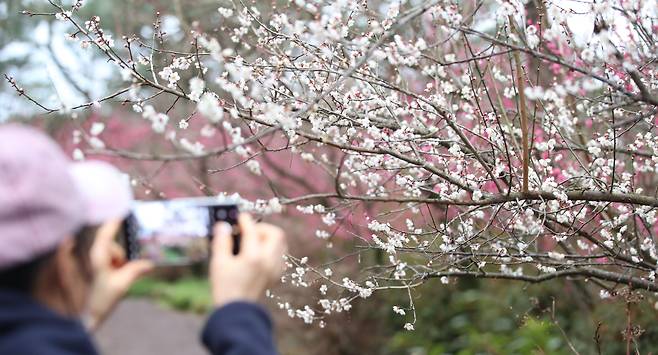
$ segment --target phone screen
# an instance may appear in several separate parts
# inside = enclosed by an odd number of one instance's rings
[[[176,265],[196,263],[206,260],[209,256],[209,242],[212,236],[212,228],[217,221],[225,221],[233,225],[237,224],[238,209],[235,204],[216,203],[212,200],[205,198],[198,199],[178,199],[163,201],[136,201],[129,216],[124,220],[125,247],[129,259],[149,259],[160,265]],[[237,253],[239,239],[234,235],[234,253]]]

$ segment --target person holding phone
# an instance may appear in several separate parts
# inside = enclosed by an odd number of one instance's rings
[[[0,354],[25,355],[48,355],[97,354],[89,333],[102,323],[133,282],[153,268],[153,264],[146,260],[127,261],[123,250],[115,240],[122,220],[128,213],[132,197],[130,187],[119,172],[108,164],[97,162],[71,163],[53,140],[34,129],[14,124],[0,125]],[[280,228],[264,223],[257,223],[247,214],[240,214],[238,224],[242,238],[240,252],[234,256],[230,226],[222,223],[215,225],[209,272],[212,294],[216,309],[209,317],[202,334],[202,341],[212,355],[268,355],[277,353],[272,336],[272,326],[268,313],[256,303],[269,283],[280,276],[286,247],[285,235]]]

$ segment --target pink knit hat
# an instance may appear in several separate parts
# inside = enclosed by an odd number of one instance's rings
[[[84,214],[84,220],[87,225],[99,225],[110,220],[125,217],[129,212],[133,199],[128,176],[122,173],[112,165],[108,163],[100,161],[86,161],[72,164],[70,172],[75,182],[85,201],[86,208]]]
[[[15,124],[0,125],[0,269],[4,269],[30,260],[55,248],[61,241],[77,232],[83,225],[97,225],[110,220],[123,217],[128,213],[132,198],[130,186],[121,173],[110,165],[102,162],[91,162],[72,163],[57,144],[46,135],[35,129]]]

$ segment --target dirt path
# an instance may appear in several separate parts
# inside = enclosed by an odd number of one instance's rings
[[[162,307],[146,299],[133,299],[123,300],[96,335],[96,341],[101,353],[105,355],[182,355],[207,355],[200,343],[200,332],[204,322],[204,317],[197,315],[176,312]]]

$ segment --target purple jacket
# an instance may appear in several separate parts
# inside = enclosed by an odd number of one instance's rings
[[[0,354],[25,355],[94,355],[98,354],[90,337],[83,326],[78,320],[64,317],[43,306],[22,293],[0,289]],[[234,302],[214,311],[209,318],[202,333],[202,341],[212,355],[277,355],[272,336],[272,324],[266,311],[260,305],[244,302]]]

